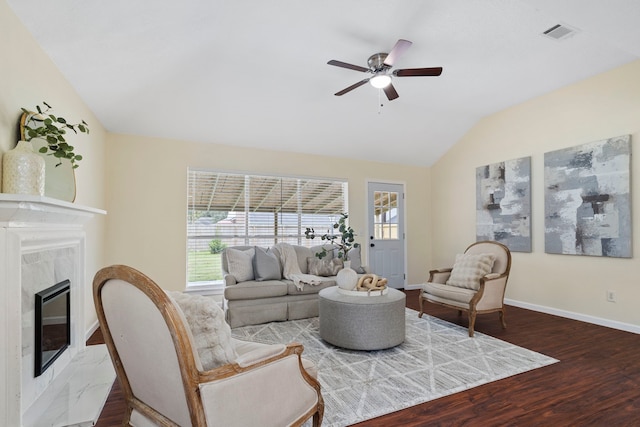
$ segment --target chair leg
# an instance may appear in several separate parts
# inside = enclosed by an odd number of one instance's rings
[[[505,320],[506,312],[504,308],[499,312],[499,314],[500,320],[502,324],[503,329],[506,329],[507,325],[506,324],[506,318]]]
[[[317,411],[313,416],[313,427],[320,427],[322,423],[323,417],[323,411]]]
[[[424,312],[423,309],[423,299],[421,291],[418,296],[419,300],[419,313],[418,317],[421,318],[422,318]]]
[[[469,313],[469,337],[473,337],[474,335],[474,329],[476,317],[476,313],[477,314],[475,310],[470,310]]]

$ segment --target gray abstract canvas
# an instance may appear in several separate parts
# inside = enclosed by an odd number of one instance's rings
[[[511,251],[524,252],[531,252],[531,157],[525,157],[517,159],[501,162],[479,167],[476,170],[476,240],[493,240],[505,244]]]
[[[545,252],[550,253],[628,258],[632,256],[631,233],[630,176],[631,143],[630,134],[546,153],[544,157],[545,201]]]

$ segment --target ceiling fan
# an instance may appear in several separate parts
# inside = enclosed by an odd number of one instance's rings
[[[374,74],[372,76],[362,80],[336,93],[335,96],[341,96],[369,82],[373,86],[383,90],[390,101],[400,97],[392,84],[392,77],[438,76],[442,73],[442,67],[402,69],[397,69],[391,73],[391,68],[400,55],[406,51],[412,44],[412,42],[404,39],[399,39],[393,48],[389,53],[376,53],[368,58],[368,68],[335,60],[330,60],[327,64],[357,71]]]

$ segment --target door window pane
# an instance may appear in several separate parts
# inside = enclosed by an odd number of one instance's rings
[[[375,191],[373,200],[374,206],[374,238],[379,240],[398,239],[398,201],[399,193],[395,192],[381,191]]]

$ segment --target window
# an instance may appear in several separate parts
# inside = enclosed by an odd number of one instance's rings
[[[307,246],[319,245],[319,240],[306,240],[304,232],[308,226],[318,230],[333,230],[331,226],[346,209],[347,182],[337,180],[236,174],[194,169],[188,169],[187,242],[188,287],[193,287],[222,280],[220,254],[225,247],[239,245],[268,247],[281,242]]]
[[[398,232],[398,192],[380,191],[374,191],[374,210],[375,214],[374,219],[374,225],[375,239],[382,240],[399,239]]]

